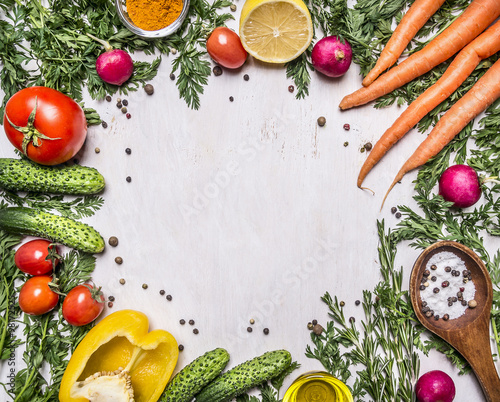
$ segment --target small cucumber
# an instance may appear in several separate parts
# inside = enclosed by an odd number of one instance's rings
[[[67,166],[46,166],[40,165],[25,159],[0,158],[0,188],[16,192],[21,191],[60,194],[81,195],[85,195],[96,194],[103,190],[105,183],[103,176],[94,168],[77,165]]]
[[[277,350],[268,352],[251,360],[245,362],[235,367],[224,373],[213,381],[196,396],[196,402],[227,402],[250,389],[266,381],[275,377],[285,370],[291,363],[291,356],[289,352],[285,350]]]
[[[202,355],[186,366],[174,376],[167,386],[159,402],[190,402],[198,392],[220,374],[228,362],[230,357],[228,352],[222,348],[217,348]]]
[[[11,233],[43,237],[81,251],[92,253],[99,253],[103,251],[105,244],[101,235],[92,227],[84,223],[68,218],[37,210],[23,207],[9,207],[5,208],[0,208],[0,228]]]

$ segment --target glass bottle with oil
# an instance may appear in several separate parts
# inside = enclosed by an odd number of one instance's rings
[[[283,402],[353,402],[353,398],[348,387],[342,382],[327,372],[318,371],[304,373],[296,379],[287,390],[283,398]]]

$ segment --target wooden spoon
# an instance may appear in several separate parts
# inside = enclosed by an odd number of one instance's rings
[[[491,279],[485,265],[473,251],[460,243],[449,241],[440,241],[426,248],[415,262],[410,279],[410,296],[417,317],[423,326],[446,341],[452,346],[468,361],[479,381],[488,402],[500,402],[500,380],[492,356],[489,327],[493,293]],[[436,320],[432,317],[428,318],[422,311],[422,303],[420,295],[421,280],[428,261],[431,257],[440,252],[451,252],[461,259],[471,273],[475,289],[476,308],[467,308],[464,314],[457,318],[446,321],[442,319]]]

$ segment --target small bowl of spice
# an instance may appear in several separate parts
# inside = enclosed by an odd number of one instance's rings
[[[177,31],[181,26],[188,13],[190,0],[115,0],[116,7],[118,15],[123,24],[132,32],[140,37],[152,39],[166,37]]]

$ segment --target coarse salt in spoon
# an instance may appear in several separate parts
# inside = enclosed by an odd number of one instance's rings
[[[410,294],[413,307],[417,317],[423,326],[446,341],[452,346],[467,360],[477,377],[488,402],[500,402],[500,380],[492,356],[489,331],[493,292],[491,279],[485,265],[474,252],[462,244],[451,241],[440,241],[426,248],[416,260],[410,278]],[[453,318],[436,317],[432,314],[424,312],[429,305],[430,300],[429,293],[434,292],[438,295],[444,289],[441,282],[432,283],[431,278],[433,269],[438,273],[439,267],[434,266],[431,270],[428,262],[439,260],[441,255],[449,258],[450,253],[456,256],[456,261],[465,265],[465,270],[469,272],[474,289],[474,293],[468,293],[469,297],[473,294],[473,299],[462,298],[472,306],[467,305],[462,313]],[[467,278],[462,288],[465,294],[465,285],[471,288],[468,277],[460,267],[460,278]],[[427,300],[427,304],[422,304],[423,299]],[[438,278],[443,279],[442,272]],[[462,302],[458,300],[452,303]]]

